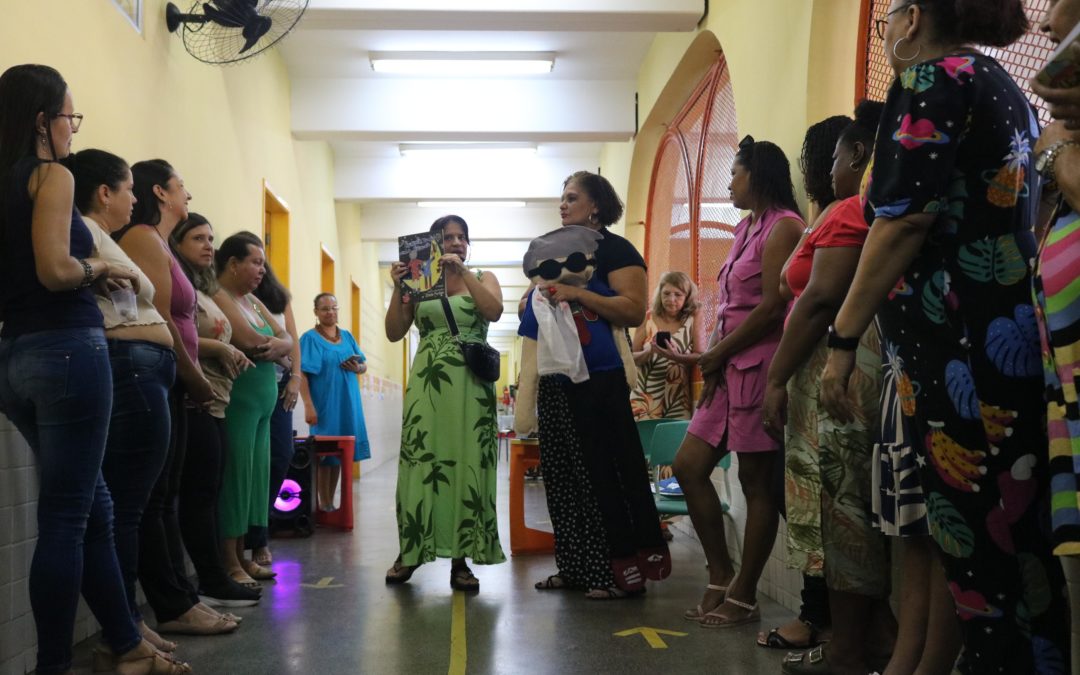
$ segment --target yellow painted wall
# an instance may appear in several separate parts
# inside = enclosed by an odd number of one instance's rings
[[[267,180],[291,211],[291,289],[298,300],[312,297],[318,286],[318,245],[321,240],[336,253],[338,244],[333,201],[333,155],[327,143],[297,141],[291,138],[289,87],[286,69],[279,54],[273,51],[237,66],[219,67],[199,63],[186,52],[178,36],[168,34],[164,25],[165,0],[144,0],[144,33],[137,33],[109,0],[15,0],[4,3],[4,19],[0,24],[0,64],[44,63],[59,69],[72,89],[76,110],[87,115],[73,148],[99,147],[119,154],[130,162],[161,156],[178,168],[193,196],[191,208],[210,218],[220,238],[243,228],[261,233],[262,179]],[[339,276],[346,279],[348,265],[339,265]]]
[[[696,33],[667,33],[657,35],[638,73],[639,118],[642,126],[630,149],[631,157],[627,166],[624,144],[607,144],[602,155],[601,170],[610,177],[626,176],[626,184],[615,183],[616,189],[627,196],[626,236],[643,250],[644,228],[653,161],[666,124],[677,114],[713,61],[718,47],[725,53],[734,91],[740,134],[751,134],[760,140],[771,140],[782,147],[795,168],[805,130],[811,124],[833,114],[851,113],[854,96],[855,53],[859,3],[852,0],[727,0],[710,4],[710,14]]]

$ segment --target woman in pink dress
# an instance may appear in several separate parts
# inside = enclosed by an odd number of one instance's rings
[[[711,343],[699,362],[705,382],[700,402],[675,460],[674,470],[685,496],[692,522],[705,550],[710,576],[703,599],[684,616],[706,628],[725,628],[759,620],[755,587],[772,548],[778,524],[778,511],[771,485],[779,443],[765,431],[762,412],[765,377],[780,340],[787,304],[779,294],[781,268],[798,242],[805,226],[795,201],[788,160],[775,144],[746,137],[741,143],[732,168],[730,189],[733,206],[751,212],[736,227],[735,240],[718,276],[718,317]],[[720,503],[710,477],[718,461],[731,451],[738,453],[739,480],[748,506],[742,560],[738,577],[728,553]]]

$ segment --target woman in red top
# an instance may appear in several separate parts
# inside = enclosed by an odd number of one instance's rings
[[[790,559],[811,560],[823,555],[834,637],[826,652],[819,646],[811,657],[793,653],[785,659],[784,672],[803,672],[824,660],[833,674],[864,673],[884,666],[895,638],[896,624],[889,606],[889,566],[884,537],[874,527],[870,506],[872,456],[881,384],[881,362],[875,326],[863,335],[858,351],[858,377],[851,380],[860,402],[854,423],[841,425],[819,412],[818,384],[826,356],[826,332],[850,286],[868,230],[858,192],[871,152],[883,104],[864,101],[856,110],[856,120],[843,131],[837,143],[831,173],[836,199],[788,262],[783,279],[795,300],[788,321],[782,340],[768,372],[764,414],[765,429],[784,439],[788,465],[785,477]]]

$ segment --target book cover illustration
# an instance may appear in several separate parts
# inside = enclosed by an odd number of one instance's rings
[[[439,262],[442,255],[442,232],[425,232],[398,237],[399,259],[410,271],[402,280],[402,295],[408,297],[410,302],[420,302],[446,296],[445,281],[440,271]]]
[[[1080,24],[1077,24],[1049,57],[1046,63],[1036,75],[1037,81],[1046,86],[1058,89],[1065,89],[1073,87],[1080,83]]]

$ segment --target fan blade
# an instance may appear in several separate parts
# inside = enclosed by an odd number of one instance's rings
[[[257,16],[257,18],[245,25],[242,32],[245,39],[245,45],[239,52],[241,55],[255,45],[272,27],[272,21],[269,17]]]
[[[247,17],[239,16],[235,13],[219,9],[208,3],[204,3],[203,7],[204,15],[215,23],[226,27],[241,28],[246,24]]]

